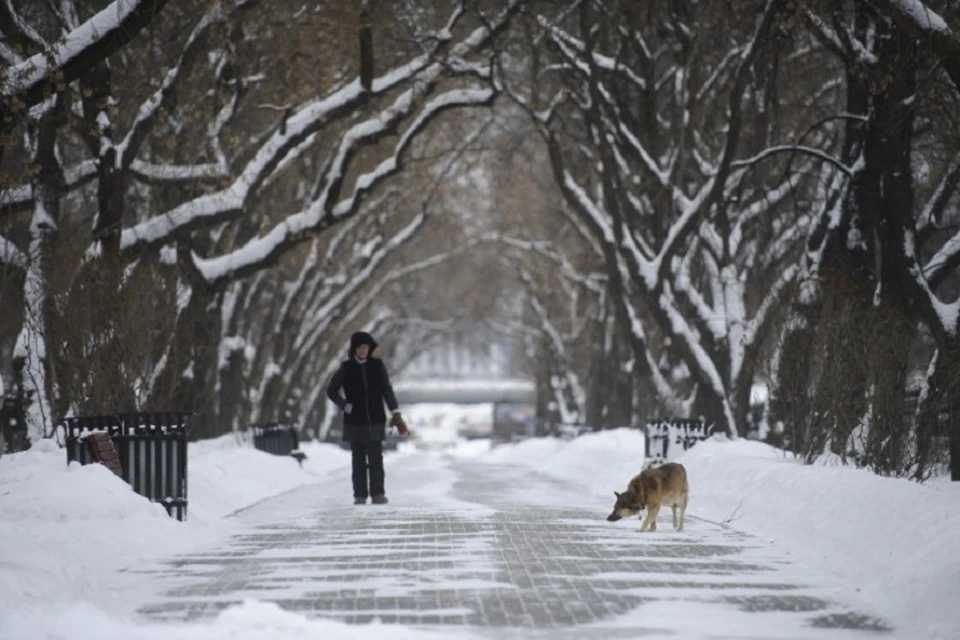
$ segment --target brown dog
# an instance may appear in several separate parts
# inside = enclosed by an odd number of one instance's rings
[[[689,488],[685,467],[678,463],[666,463],[661,466],[646,468],[631,480],[625,492],[621,493],[615,491],[616,501],[612,513],[607,517],[607,521],[616,521],[622,518],[635,516],[646,508],[648,512],[639,531],[655,531],[657,517],[661,506],[672,506],[673,524],[676,531],[683,531],[685,514],[688,500]]]

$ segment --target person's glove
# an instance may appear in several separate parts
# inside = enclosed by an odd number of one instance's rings
[[[408,428],[406,423],[402,417],[399,409],[393,411],[389,422],[390,426],[393,426],[397,428],[398,432],[402,437],[408,434]]]
[[[352,411],[352,404],[348,403],[344,405],[344,413],[349,415]]]

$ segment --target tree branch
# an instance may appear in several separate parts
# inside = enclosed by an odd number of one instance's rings
[[[38,104],[55,91],[58,84],[69,84],[132,40],[161,12],[169,0],[116,0],[70,33],[59,43],[49,49],[35,54],[19,64],[9,68],[0,82],[0,99],[9,104],[12,99],[17,99],[29,107]]]

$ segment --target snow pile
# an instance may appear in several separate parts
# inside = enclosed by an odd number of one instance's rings
[[[162,558],[216,542],[231,531],[223,516],[268,497],[314,481],[349,464],[349,454],[331,445],[312,444],[303,448],[308,455],[302,470],[292,458],[262,453],[228,435],[214,440],[189,444],[188,522],[180,523],[169,516],[163,507],[136,494],[128,484],[101,465],[66,464],[66,453],[51,441],[42,441],[29,451],[0,457],[0,616],[0,637],[4,637],[3,614],[57,603],[57,608],[77,602],[91,603],[115,612],[123,609],[137,587],[137,577],[123,575],[124,570],[146,560]]]
[[[122,594],[110,578],[112,574],[156,550],[169,554],[192,543],[178,523],[169,517],[162,506],[148,502],[104,466],[74,464],[67,468],[65,452],[49,441],[42,441],[32,451],[0,457],[0,601],[7,612],[35,604],[88,600],[92,597],[106,602]],[[205,532],[197,532],[202,539]]]
[[[691,475],[691,512],[708,519],[729,523],[732,527],[762,536],[793,553],[799,559],[833,574],[839,580],[858,589],[862,597],[894,620],[918,630],[918,636],[944,634],[939,637],[960,637],[960,618],[955,603],[960,601],[960,483],[921,485],[907,480],[881,477],[864,470],[847,467],[806,466],[761,443],[740,440],[733,442],[707,442],[690,449],[681,459]]]

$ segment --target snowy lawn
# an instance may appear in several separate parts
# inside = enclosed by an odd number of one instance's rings
[[[292,459],[261,453],[226,437],[190,446],[189,522],[176,522],[99,465],[65,467],[65,454],[48,443],[26,453],[0,457],[0,638],[212,638],[259,639],[317,637],[357,638],[470,637],[464,628],[426,633],[418,629],[376,624],[360,627],[283,612],[272,604],[252,601],[227,609],[214,621],[174,627],[137,620],[130,609],[140,603],[137,578],[122,569],[217,543],[237,529],[229,513],[306,483],[323,482],[332,496],[349,494],[349,454],[332,445],[307,444],[308,459],[302,471]],[[690,514],[760,536],[873,605],[900,629],[916,630],[916,638],[960,638],[960,483],[931,482],[927,487],[843,467],[803,466],[761,443],[709,441],[696,446],[679,460],[687,466],[691,485]],[[478,442],[465,443],[451,452],[495,465],[513,463],[572,482],[606,508],[642,463],[644,444],[640,432],[621,430],[583,436],[573,441],[537,440],[489,448]],[[395,455],[408,456],[408,446]],[[416,486],[429,487],[425,477]]]
[[[690,485],[689,515],[722,523],[771,541],[802,563],[820,570],[851,588],[898,626],[917,630],[916,637],[960,638],[960,496],[960,484],[938,480],[922,485],[906,480],[880,477],[863,470],[838,466],[804,465],[760,442],[711,440],[697,445],[676,460],[687,467]],[[641,465],[645,442],[640,432],[622,429],[582,436],[570,442],[534,440],[490,451],[490,460],[530,464],[542,472],[564,478],[578,478],[614,506],[613,490],[622,491]]]
[[[329,445],[305,445],[308,457],[301,470],[292,458],[270,455],[238,442],[233,435],[189,445],[188,523],[172,520],[160,505],[148,502],[102,465],[66,465],[66,451],[45,440],[28,452],[0,457],[0,639],[102,637],[100,621],[89,625],[77,622],[125,615],[138,585],[133,578],[124,579],[122,569],[215,543],[234,530],[227,515],[261,500],[336,472],[348,479],[349,453]],[[253,611],[261,613],[270,609],[254,603],[226,616],[225,630]],[[280,629],[293,624],[283,612],[268,617]],[[179,638],[210,637],[186,632]],[[174,637],[138,631],[147,634],[135,637]],[[67,636],[56,635],[57,629],[71,629]],[[80,629],[90,627],[89,637]]]

